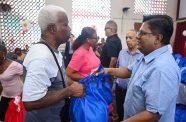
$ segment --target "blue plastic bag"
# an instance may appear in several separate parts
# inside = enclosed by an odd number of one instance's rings
[[[185,86],[186,84],[186,57],[185,59],[182,55],[178,54],[173,54],[173,55],[175,59],[175,60],[180,68],[181,74],[181,84],[182,82]]]
[[[109,76],[103,72],[97,76],[96,73],[90,75],[80,80],[79,82],[85,85],[85,88],[86,96],[80,97],[73,97],[71,98],[70,111],[70,115],[72,122],[108,122],[109,109],[109,105],[112,101],[112,96],[111,87],[109,83],[106,81],[111,80],[110,76]],[[103,69],[102,65],[99,67],[97,72],[99,72]]]
[[[186,84],[186,67],[182,67],[181,70],[181,84],[182,82],[185,86]]]
[[[186,106],[178,106],[176,107],[175,118],[175,122],[186,122]]]
[[[185,59],[182,55],[178,54],[173,54],[173,55],[175,59],[175,60],[180,68],[184,67],[186,64],[186,57]]]

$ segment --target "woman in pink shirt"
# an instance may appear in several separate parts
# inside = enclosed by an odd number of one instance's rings
[[[7,50],[5,46],[1,45],[0,46],[0,93],[1,97],[0,102],[0,121],[4,121],[6,111],[8,107],[8,103],[13,99],[11,98],[15,98],[16,96],[20,96],[22,92],[23,83],[20,76],[23,74],[23,66],[20,64],[14,61],[10,60],[6,58]]]
[[[70,62],[68,66],[67,67],[66,71],[67,75],[68,76],[70,80],[68,81],[70,82],[69,84],[74,81],[77,81],[89,75],[98,68],[100,64],[100,60],[99,59],[95,54],[93,50],[93,48],[96,44],[98,41],[98,37],[95,29],[94,29],[90,27],[84,27],[81,32],[81,36],[80,34],[73,44],[72,49],[73,47],[74,53]]]

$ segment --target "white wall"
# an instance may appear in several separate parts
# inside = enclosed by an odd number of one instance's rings
[[[126,45],[125,39],[126,33],[126,32],[131,29],[134,29],[134,23],[137,22],[141,22],[142,18],[142,15],[136,15],[133,13],[134,9],[134,0],[111,0],[112,7],[111,8],[111,18],[117,22],[118,26],[118,34],[122,41],[123,47],[124,48],[128,47]],[[128,11],[124,13],[122,10],[122,9],[126,7],[129,7]]]
[[[63,7],[66,11],[68,16],[69,22],[70,27],[73,27],[71,26],[72,24],[72,1],[70,0],[45,0],[45,3],[46,5],[51,4]]]
[[[111,0],[111,19],[115,20],[117,22],[118,26],[118,34],[122,41],[123,47],[124,48],[126,48],[125,35],[127,31],[134,28],[134,23],[137,22],[141,22],[142,20],[142,15],[136,15],[133,13],[134,9],[134,0]],[[53,4],[61,6],[65,8],[68,14],[69,20],[71,26],[72,14],[72,5],[71,0],[46,0],[46,4]],[[167,14],[171,16],[174,20],[176,19],[177,1],[175,0],[168,0],[168,5]],[[125,7],[129,7],[130,9],[125,13],[121,10]],[[122,16],[123,13],[123,17]]]
[[[117,22],[118,26],[118,34],[122,41],[123,47],[124,49],[126,46],[125,39],[125,35],[128,30],[133,29],[135,21],[136,22],[141,22],[142,18],[142,15],[136,15],[133,13],[134,9],[134,0],[111,0],[111,19],[115,20]],[[72,23],[72,1],[70,0],[46,0],[46,5],[48,4],[52,4],[60,6],[62,6],[67,12],[69,20],[69,24],[71,27]],[[177,1],[178,0],[168,0],[168,5],[167,14],[174,18],[174,22],[176,19]],[[127,13],[124,14],[122,10],[123,7],[130,7],[130,8]],[[0,37],[1,35],[1,30],[0,32]],[[123,20],[122,17],[122,13],[123,15]]]
[[[122,40],[123,48],[127,47],[126,46],[125,38],[126,34],[127,31],[134,28],[134,23],[137,22],[141,22],[142,20],[142,16],[144,15],[138,15],[134,14],[134,1],[136,0],[111,0],[112,4],[112,10],[111,15],[112,19],[114,19],[117,23],[119,27],[118,33]],[[177,2],[177,0],[168,0],[168,5],[167,14],[172,17],[175,22],[176,19]],[[130,9],[125,13],[122,12],[122,8],[124,8],[125,7],[129,7]],[[123,20],[122,17],[122,13],[123,15]]]
[[[186,9],[185,4],[186,6],[186,0],[180,0],[180,3],[179,12],[180,10],[179,14],[179,18],[185,18],[186,16]]]

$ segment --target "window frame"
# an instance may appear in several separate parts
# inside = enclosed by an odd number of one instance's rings
[[[183,0],[178,0],[177,3],[177,13],[176,20],[182,20],[186,19],[186,14],[184,17],[180,17],[180,9],[181,9],[180,5],[183,4]]]

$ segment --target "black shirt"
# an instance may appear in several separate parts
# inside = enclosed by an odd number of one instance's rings
[[[100,59],[101,59],[101,64],[105,67],[109,67],[110,61],[112,56],[113,57],[118,57],[119,53],[122,48],[121,40],[120,39],[116,33],[115,35],[113,35],[107,38],[106,43],[103,47],[102,52]]]

